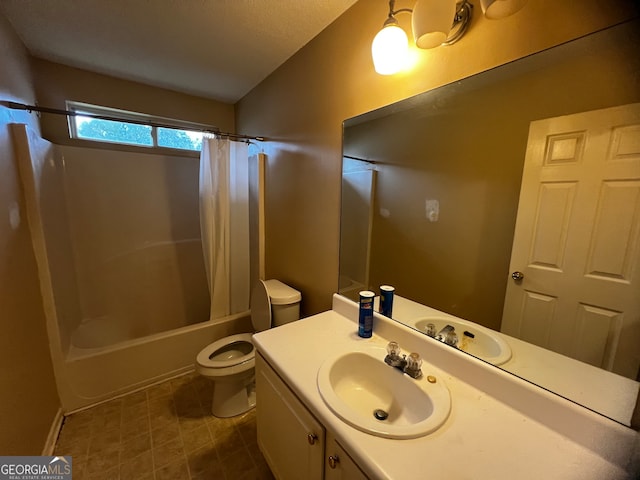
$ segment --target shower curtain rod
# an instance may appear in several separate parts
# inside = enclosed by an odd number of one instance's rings
[[[72,116],[80,116],[102,120],[114,121],[118,121],[141,125],[145,125],[153,127],[180,129],[185,129],[232,139],[248,141],[252,140],[261,141],[266,141],[265,137],[260,137],[222,132],[216,128],[206,128],[194,126],[190,126],[188,122],[184,124],[175,124],[138,120],[126,118],[122,118],[115,116],[99,115],[87,113],[79,113],[74,111],[43,107],[32,105],[28,105],[10,101],[0,101],[0,104],[10,109],[17,110],[25,110],[29,112],[39,112],[59,115]]]
[[[375,164],[382,163],[374,160],[366,159],[348,155],[343,155],[343,158],[347,158],[353,160],[355,160],[375,165]]]

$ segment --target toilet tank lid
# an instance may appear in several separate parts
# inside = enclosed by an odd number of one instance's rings
[[[296,303],[301,301],[301,293],[293,288],[275,279],[271,279],[264,282],[272,305],[287,305]]]

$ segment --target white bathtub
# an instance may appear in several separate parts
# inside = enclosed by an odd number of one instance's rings
[[[81,348],[71,345],[66,359],[60,367],[65,373],[59,376],[59,392],[65,413],[69,413],[192,370],[197,353],[206,345],[227,335],[252,331],[249,311],[223,318],[133,340],[128,340],[112,346],[101,348]]]
[[[199,226],[197,185],[198,162],[188,158],[146,154],[142,155],[74,147],[56,147],[22,125],[13,124],[12,129],[25,196],[28,219],[37,263],[53,367],[63,412],[68,413],[144,387],[193,369],[197,353],[206,345],[227,335],[253,331],[248,311],[201,323],[193,323],[209,316],[209,297],[199,236],[193,237]],[[131,235],[129,240],[156,239],[124,243],[117,227],[124,221],[113,204],[130,205],[140,197],[139,185],[144,181],[146,206],[127,222],[134,225],[148,218],[154,220],[149,227],[150,233]],[[166,185],[166,172],[177,172],[191,181]],[[94,191],[111,192],[116,184],[122,196],[107,202]],[[176,226],[171,213],[192,212],[189,220],[181,213],[179,235],[167,226]],[[126,175],[129,180],[126,192],[118,181]],[[179,201],[172,211],[169,200]],[[130,180],[134,172],[138,181]]]

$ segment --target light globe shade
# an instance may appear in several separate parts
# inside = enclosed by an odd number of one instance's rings
[[[414,39],[417,46],[424,49],[433,48],[438,46],[445,42],[452,28],[456,11],[456,0],[418,0],[413,8],[412,21],[412,27]]]
[[[520,10],[527,2],[527,0],[480,0],[481,7],[484,15],[490,19],[499,19],[504,18],[513,14]]]
[[[407,66],[409,55],[409,51],[408,38],[405,32],[397,25],[389,25],[382,28],[375,37],[372,43],[372,54],[375,71],[382,75],[391,75],[398,72]]]

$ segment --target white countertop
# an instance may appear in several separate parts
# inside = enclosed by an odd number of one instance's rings
[[[257,349],[322,424],[331,432],[370,478],[410,480],[416,478],[442,479],[505,480],[631,479],[640,472],[640,437],[638,433],[529,384],[383,317],[377,315],[372,339],[358,338],[352,302],[334,295],[334,310],[256,334],[253,339]],[[349,351],[356,345],[372,343],[385,347],[389,340],[398,340],[403,350],[419,351],[423,358],[423,373],[434,372],[447,383],[452,399],[451,413],[443,426],[429,435],[415,439],[397,440],[377,437],[357,430],[336,417],[323,402],[316,384],[317,373],[325,358],[340,350]]]

